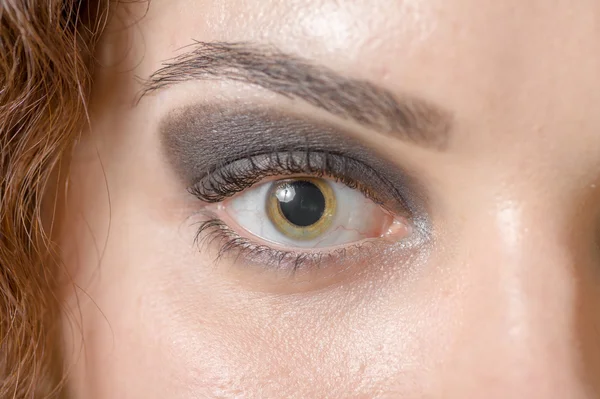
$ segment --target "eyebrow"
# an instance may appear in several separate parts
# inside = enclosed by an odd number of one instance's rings
[[[397,95],[368,81],[346,77],[325,66],[317,65],[299,57],[284,53],[272,47],[260,46],[249,43],[202,42],[196,41],[182,54],[167,61],[147,79],[142,81],[143,87],[140,98],[171,85],[191,80],[229,80],[257,86],[291,99],[299,99],[339,117],[347,119],[390,136],[428,148],[442,150],[447,147],[452,121],[451,115],[446,111],[422,99],[408,95]]]

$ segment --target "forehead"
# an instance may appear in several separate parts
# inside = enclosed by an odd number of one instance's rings
[[[493,149],[518,143],[525,152],[552,137],[553,149],[568,142],[573,153],[590,152],[590,141],[600,144],[596,131],[600,128],[600,73],[600,3],[595,1],[541,0],[406,0],[288,0],[205,1],[185,0],[153,0],[139,22],[143,45],[137,47],[144,52],[136,66],[137,76],[148,76],[164,62],[194,40],[265,43],[274,45],[281,50],[326,66],[351,77],[368,80],[393,92],[417,95],[440,105],[456,115],[458,140],[463,151]],[[578,136],[581,147],[571,144],[573,134]]]

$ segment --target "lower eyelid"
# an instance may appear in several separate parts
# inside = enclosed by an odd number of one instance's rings
[[[268,247],[258,245],[244,238],[240,237],[221,221],[209,212],[203,216],[203,226],[198,232],[196,243],[200,252],[213,259],[214,272],[221,274],[228,280],[247,290],[286,295],[341,288],[354,281],[362,281],[372,285],[374,279],[394,273],[404,274],[414,266],[424,261],[414,262],[420,258],[422,241],[411,239],[401,243],[395,240],[387,239],[370,240],[327,252],[304,253],[300,254],[281,251]],[[387,268],[387,273],[380,273]]]
[[[357,242],[327,247],[286,247],[274,242],[267,241],[257,236],[250,233],[243,233],[247,231],[229,218],[212,214],[209,220],[214,226],[218,226],[221,232],[226,232],[229,237],[233,237],[237,239],[244,240],[246,244],[271,249],[279,253],[298,254],[320,254],[332,252],[357,244]],[[360,240],[363,242],[382,238],[383,237],[370,238],[372,239]],[[235,230],[243,231],[241,233]]]
[[[394,240],[372,239],[337,247],[314,249],[291,250],[259,242],[240,235],[227,224],[209,213],[206,220],[202,224],[197,234],[196,243],[202,252],[209,250],[217,250],[217,259],[221,260],[232,255],[238,262],[242,261],[245,265],[252,264],[262,267],[295,272],[305,268],[329,266],[342,260],[351,253],[354,257],[370,248],[394,245]],[[207,248],[211,246],[216,246],[216,248]]]

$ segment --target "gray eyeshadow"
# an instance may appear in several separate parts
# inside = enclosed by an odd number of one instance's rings
[[[425,204],[422,188],[396,165],[384,159],[374,151],[335,126],[321,122],[314,122],[305,118],[277,112],[264,108],[232,103],[221,104],[200,104],[176,110],[167,115],[160,123],[161,140],[164,153],[169,162],[188,187],[194,185],[208,174],[231,162],[263,154],[294,151],[326,152],[342,154],[364,163],[390,184],[403,198],[412,211],[423,210]],[[390,186],[370,188],[375,191],[389,190]]]

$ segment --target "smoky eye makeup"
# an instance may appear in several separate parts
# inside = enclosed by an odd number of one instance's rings
[[[191,196],[198,200],[202,222],[198,223],[195,242],[216,246],[219,260],[231,254],[238,261],[262,265],[272,268],[298,270],[305,267],[321,267],[344,262],[344,258],[380,250],[379,244],[390,246],[397,241],[391,232],[400,219],[413,237],[418,235],[420,243],[428,237],[429,230],[424,193],[414,178],[355,137],[334,124],[254,105],[225,103],[221,104],[197,104],[172,111],[160,122],[159,129],[162,149],[166,159]],[[322,232],[317,226],[328,226]]]

